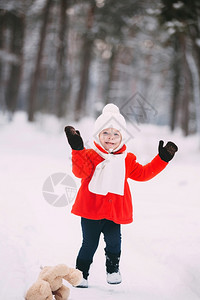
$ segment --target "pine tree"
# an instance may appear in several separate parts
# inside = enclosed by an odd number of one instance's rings
[[[191,75],[196,71],[197,72],[196,76],[200,77],[200,55],[199,46],[197,43],[200,37],[199,19],[200,11],[200,4],[198,0],[183,0],[178,2],[174,0],[161,0],[161,12],[159,16],[160,22],[169,33],[169,37],[168,41],[174,48],[174,60],[172,66],[174,72],[173,85],[172,111],[171,116],[171,129],[173,130],[176,125],[180,125],[187,136],[190,132],[191,106],[194,106],[194,100],[195,98],[196,118],[196,127],[200,133],[200,96],[198,91],[194,88],[197,83],[197,79],[194,83],[194,75]],[[197,67],[195,71],[188,59],[189,56],[194,60]],[[200,82],[198,82],[198,86],[200,87]],[[184,84],[180,84],[181,80]]]

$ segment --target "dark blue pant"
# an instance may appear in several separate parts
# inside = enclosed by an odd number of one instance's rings
[[[115,255],[120,258],[121,248],[121,228],[120,224],[117,224],[112,221],[106,219],[96,220],[92,220],[84,218],[81,218],[81,222],[83,238],[82,246],[81,247],[77,258],[76,267],[83,272],[84,278],[87,278],[89,270],[90,264],[92,263],[94,255],[98,246],[101,233],[103,233],[106,246],[105,248],[105,252]]]

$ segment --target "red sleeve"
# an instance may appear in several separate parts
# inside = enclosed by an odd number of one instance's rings
[[[94,166],[90,158],[91,158],[91,156],[88,150],[84,148],[83,150],[72,150],[72,171],[75,176],[79,178],[86,178],[89,176],[90,176],[94,169]]]
[[[161,172],[167,165],[168,163],[162,160],[158,154],[150,163],[149,163],[143,166],[137,162],[136,163],[136,158],[133,154],[132,158],[132,162],[130,162],[129,169],[130,167],[130,172],[128,176],[130,178],[137,181],[146,181],[151,179]]]

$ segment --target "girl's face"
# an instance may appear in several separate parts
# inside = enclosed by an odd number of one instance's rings
[[[116,149],[120,144],[122,139],[121,133],[116,129],[112,128],[107,128],[102,130],[99,135],[99,139],[101,144],[104,148],[104,149],[108,151],[112,151]]]

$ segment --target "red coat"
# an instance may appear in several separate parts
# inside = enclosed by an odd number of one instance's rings
[[[107,219],[119,224],[127,224],[133,222],[133,212],[132,199],[129,186],[127,180],[129,178],[138,181],[148,181],[159,173],[166,167],[167,163],[161,159],[158,154],[150,163],[143,166],[136,162],[136,156],[131,153],[127,153],[125,160],[125,166],[126,170],[125,175],[125,182],[124,195],[122,196],[117,194],[109,193],[106,195],[100,195],[92,193],[88,189],[88,185],[91,179],[97,165],[105,159],[103,158],[92,149],[85,149],[81,150],[72,150],[72,170],[75,176],[82,179],[80,188],[77,195],[75,202],[72,208],[72,213],[79,216],[89,219],[97,220],[100,219]],[[113,155],[118,154],[126,149],[125,145]],[[108,153],[98,145],[97,146],[103,153]]]

